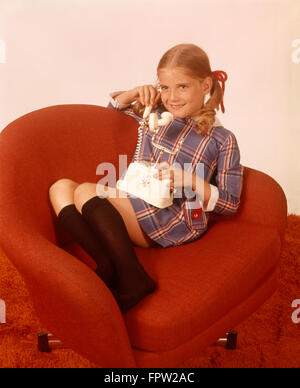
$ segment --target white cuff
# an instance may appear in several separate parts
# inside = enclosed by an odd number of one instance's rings
[[[131,104],[121,104],[114,98],[116,97],[125,91],[116,91],[118,92],[113,92],[109,94],[110,98],[110,102],[113,107],[118,110],[120,110],[128,108]]]
[[[206,208],[203,207],[203,211],[208,212],[213,211],[219,198],[219,191],[217,187],[213,185],[210,184],[211,192],[210,198]]]

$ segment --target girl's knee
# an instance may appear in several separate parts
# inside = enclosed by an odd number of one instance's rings
[[[84,203],[91,198],[95,196],[96,196],[96,185],[97,184],[85,182],[87,183],[82,183],[78,185],[76,189],[74,191],[74,202],[77,208],[81,211],[81,209]]]
[[[66,206],[74,203],[74,192],[76,188],[79,184],[69,179],[62,178],[64,179],[60,179],[52,184],[49,189],[49,198],[52,205],[57,215],[62,208]]]
[[[74,191],[74,198],[78,198],[79,197],[83,194],[89,192],[95,192],[95,184],[86,182],[87,183],[82,183],[77,186]]]
[[[74,191],[79,185],[78,183],[70,179],[66,178],[61,178],[63,179],[60,179],[55,182],[50,186],[49,191],[50,196],[52,194],[64,192],[72,190]]]

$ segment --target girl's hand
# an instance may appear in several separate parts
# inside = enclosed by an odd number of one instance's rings
[[[192,180],[192,174],[180,168],[171,165],[167,162],[162,162],[157,165],[157,172],[153,174],[153,177],[161,180],[166,179],[170,179],[170,188],[173,189],[176,187],[180,187],[191,186]]]
[[[145,106],[152,105],[153,108],[157,108],[157,104],[159,100],[161,95],[159,91],[152,85],[145,85],[143,86],[139,86],[134,89],[133,89],[135,97],[141,104]]]
[[[201,178],[194,175],[190,172],[183,170],[182,169],[169,164],[168,162],[162,162],[157,165],[157,172],[152,176],[161,180],[166,179],[170,179],[170,191],[173,192],[175,188],[179,187],[184,188],[192,188],[193,192],[195,192],[198,197],[203,203],[204,208],[206,209],[208,203],[211,195],[211,189],[210,184]]]

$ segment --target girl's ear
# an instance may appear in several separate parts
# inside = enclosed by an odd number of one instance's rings
[[[203,82],[203,91],[205,95],[209,94],[212,88],[213,84],[212,78],[210,77],[206,77]]]

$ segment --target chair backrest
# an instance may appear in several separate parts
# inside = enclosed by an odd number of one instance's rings
[[[69,178],[79,182],[98,182],[103,176],[97,175],[97,168],[101,162],[111,163],[116,168],[116,180],[119,176],[119,155],[127,155],[127,165],[131,161],[136,145],[138,123],[133,118],[111,109],[92,105],[59,105],[37,110],[19,118],[6,127],[0,135],[0,235],[1,228],[8,229],[11,224],[16,225],[17,219],[29,229],[33,227],[53,241],[57,240],[55,233],[48,195],[49,186],[60,178]],[[269,225],[276,228],[282,237],[285,226],[287,210],[286,199],[282,189],[274,179],[263,173],[249,168],[245,168],[244,188],[242,194],[242,202],[237,214],[232,217],[222,217],[222,222],[232,219]],[[267,220],[265,209],[269,209]]]
[[[54,236],[53,223],[51,219],[50,205],[48,195],[49,186],[60,178],[69,178],[79,182],[97,182],[101,177],[96,174],[97,166],[103,162],[112,163],[116,168],[118,180],[119,168],[118,155],[128,155],[127,161],[130,162],[135,149],[137,137],[137,122],[132,118],[114,110],[98,106],[88,105],[59,105],[38,110],[21,117],[10,124],[0,133],[0,223],[5,227],[20,220],[28,229],[32,227],[36,228],[52,240]]]

